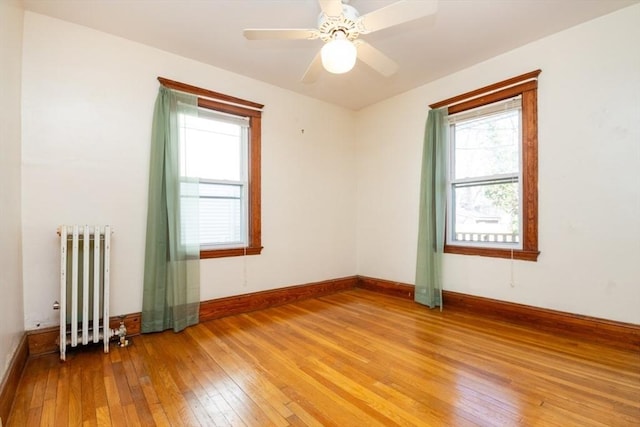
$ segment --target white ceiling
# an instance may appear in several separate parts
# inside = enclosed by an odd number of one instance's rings
[[[299,81],[322,44],[320,40],[288,40],[248,41],[242,35],[243,28],[315,28],[320,10],[317,0],[23,0],[27,10],[69,21],[132,40],[332,103],[356,110],[424,84],[535,40],[630,5],[639,4],[640,0],[440,0],[438,10],[435,15],[362,36],[367,41],[399,64],[399,71],[391,77],[383,78],[361,62],[348,74],[334,75],[324,72],[314,84],[304,84]],[[390,4],[396,0],[351,0],[350,4],[363,14]]]

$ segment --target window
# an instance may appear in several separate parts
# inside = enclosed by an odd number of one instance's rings
[[[199,235],[201,247],[207,249],[247,246],[247,205],[248,183],[247,168],[248,122],[246,118],[226,115],[199,107],[198,116],[183,114],[179,115],[181,160],[180,171],[181,176],[199,179]]]
[[[448,187],[448,200],[451,200],[447,218],[447,243],[452,245],[487,246],[521,249],[520,205],[521,181],[520,174],[521,118],[520,97],[506,101],[502,101],[461,113],[449,116],[450,132],[449,138]]]
[[[198,95],[198,115],[183,114],[179,115],[181,161],[180,170],[181,176],[198,182],[199,206],[199,234],[201,249],[200,258],[209,258],[257,254],[261,253],[260,190],[260,157],[261,105],[159,77],[160,82],[169,88]]]
[[[521,259],[535,261],[538,255],[537,212],[537,79],[540,70],[533,72],[431,105],[431,109],[448,106],[449,135],[447,150],[448,157],[447,172],[447,212],[445,252],[450,253]]]

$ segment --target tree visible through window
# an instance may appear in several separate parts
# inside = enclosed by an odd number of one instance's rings
[[[520,97],[516,99],[492,104],[488,106],[455,115],[449,116],[450,129],[449,144],[449,195],[452,202],[449,210],[447,242],[451,244],[492,245],[496,247],[521,248],[520,228],[520,172],[521,120]]]
[[[537,211],[537,81],[539,70],[431,105],[431,109],[448,106],[450,131],[448,140],[447,191],[447,214],[445,252],[533,260],[538,257]]]

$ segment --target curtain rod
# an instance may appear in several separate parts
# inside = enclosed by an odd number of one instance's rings
[[[541,71],[540,69],[527,73],[490,85],[450,98],[429,105],[430,109],[435,109],[447,106],[451,106],[495,92],[530,80],[536,80]]]
[[[202,97],[232,105],[235,105],[259,111],[262,111],[265,105],[223,94],[209,90],[172,80],[161,77],[157,77],[158,81],[163,85],[168,88],[196,95]]]

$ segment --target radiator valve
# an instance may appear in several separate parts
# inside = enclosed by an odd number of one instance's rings
[[[129,344],[129,340],[126,338],[127,330],[124,324],[124,321],[121,321],[119,327],[117,331],[117,334],[119,337],[118,347],[127,347]]]

